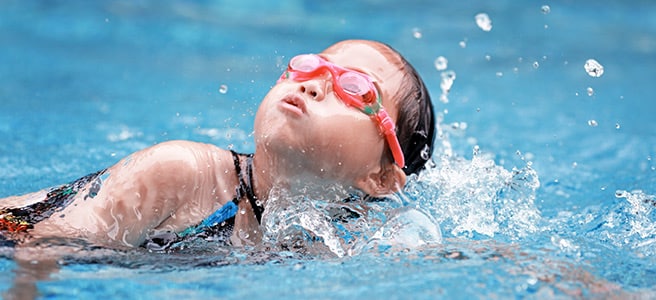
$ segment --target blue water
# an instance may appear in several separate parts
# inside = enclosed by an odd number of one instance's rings
[[[284,1],[209,1],[161,3],[157,1],[1,1],[0,17],[0,197],[24,193],[67,182],[110,165],[131,152],[165,140],[190,139],[247,152],[253,150],[252,121],[259,102],[281,72],[288,58],[300,53],[316,52],[343,38],[363,38],[384,41],[399,50],[419,70],[430,89],[440,120],[441,133],[434,159],[435,166],[409,183],[401,206],[414,207],[440,225],[443,241],[421,245],[421,236],[411,248],[368,244],[351,255],[336,256],[333,248],[306,253],[260,249],[231,250],[203,245],[178,253],[149,253],[144,250],[112,251],[80,245],[81,253],[60,260],[59,271],[32,282],[42,297],[63,298],[247,298],[561,298],[625,296],[656,298],[656,105],[653,98],[656,93],[656,4],[652,1],[463,1],[439,4],[432,1]],[[10,248],[2,248],[0,290],[16,287],[18,269]],[[583,67],[588,58],[597,60],[605,70],[601,77],[590,76]],[[489,32],[475,22],[477,13],[486,13],[492,21]],[[456,76],[448,95],[440,88],[447,71]],[[433,62],[439,55],[449,60],[446,70],[438,70]],[[413,230],[391,233],[398,238]]]

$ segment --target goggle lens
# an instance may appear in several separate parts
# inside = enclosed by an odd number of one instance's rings
[[[312,72],[319,68],[321,64],[320,60],[316,56],[310,55],[300,55],[295,57],[290,61],[289,65],[290,69],[294,71],[307,72]]]

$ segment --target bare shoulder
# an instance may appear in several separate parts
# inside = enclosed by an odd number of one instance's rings
[[[125,158],[115,166],[122,168],[132,165],[133,167],[146,169],[156,171],[159,169],[165,169],[176,170],[181,172],[190,168],[195,169],[199,167],[203,167],[208,164],[213,165],[224,160],[228,152],[213,145],[209,144],[180,140],[174,140],[160,143],[139,151]]]

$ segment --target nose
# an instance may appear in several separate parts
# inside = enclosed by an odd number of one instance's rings
[[[322,80],[308,80],[310,81],[305,81],[300,84],[299,89],[300,92],[309,95],[313,100],[318,101],[323,100],[325,96],[325,92],[324,85]]]

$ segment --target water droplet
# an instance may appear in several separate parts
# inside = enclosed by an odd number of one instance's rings
[[[462,48],[466,48],[467,44],[466,45],[466,40],[461,41],[459,42],[459,46]]]
[[[448,68],[448,60],[443,56],[439,56],[435,59],[434,63],[435,67],[438,71],[442,71]]]
[[[486,55],[485,56],[486,61],[491,61],[491,55],[488,54]]]
[[[430,147],[428,145],[424,145],[424,147],[420,153],[421,158],[424,160],[429,160],[430,158]]]
[[[593,119],[589,120],[588,121],[588,125],[592,127],[597,127],[598,125],[597,121]]]
[[[475,16],[475,20],[478,27],[482,29],[484,31],[489,32],[492,28],[492,24],[491,20],[487,14],[485,13],[480,13]]]
[[[503,72],[496,72],[496,76],[499,77],[503,77]]]
[[[586,91],[588,95],[588,96],[592,96],[594,95],[594,91],[592,87],[588,87],[586,90]]]
[[[243,215],[247,212],[243,209],[238,212],[242,215]]]
[[[412,34],[415,39],[421,39],[423,35],[422,34],[421,30],[418,28],[413,28],[412,30]]]
[[[541,8],[541,12],[546,15],[550,13],[550,6],[548,5],[543,5]]]
[[[442,93],[440,96],[440,101],[444,103],[448,103],[449,102],[448,97],[448,93],[449,93],[454,81],[456,78],[456,73],[453,71],[445,71],[441,73],[441,80],[440,87],[442,91]]]
[[[536,69],[539,68],[539,62],[535,61],[536,62],[533,62],[532,66],[534,66],[532,67]]]
[[[602,76],[604,72],[604,68],[599,62],[594,59],[588,59],[585,63],[584,67],[588,75],[592,77],[598,77]]]
[[[620,129],[620,127],[621,127],[619,123],[616,123],[615,126],[616,129]]]
[[[219,89],[219,93],[224,94],[226,94],[228,90],[228,86],[224,84],[223,84],[221,85],[220,85]]]
[[[572,164],[572,168],[576,168],[578,165],[578,163],[577,162],[573,162]]]

